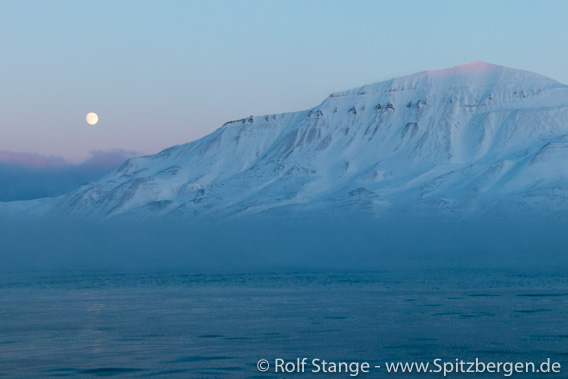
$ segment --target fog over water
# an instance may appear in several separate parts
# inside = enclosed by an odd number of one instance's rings
[[[467,220],[442,217],[402,217],[374,218],[364,215],[349,214],[336,217],[295,219],[261,216],[243,217],[224,222],[192,221],[187,219],[167,218],[143,221],[129,220],[110,221],[63,218],[55,219],[25,217],[0,220],[0,257],[3,270],[36,269],[73,269],[80,268],[105,269],[175,269],[194,271],[337,270],[369,270],[390,268],[467,267],[505,267],[560,266],[567,265],[568,237],[565,232],[568,221],[544,217],[525,217],[498,216]]]
[[[104,221],[29,217],[0,220],[0,370],[10,377],[74,376],[85,377],[116,375],[134,377],[258,377],[257,360],[282,358],[293,362],[298,357],[378,363],[398,361],[430,362],[439,358],[455,363],[455,358],[488,362],[559,362],[565,374],[568,247],[566,221],[549,218],[497,216],[471,220],[443,217],[403,217],[373,218],[362,215],[346,214],[333,218],[306,218],[254,216],[222,222],[169,219]],[[270,370],[263,377],[279,375]],[[495,376],[481,373],[480,378]]]

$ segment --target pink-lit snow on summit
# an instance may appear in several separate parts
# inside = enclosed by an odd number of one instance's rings
[[[531,85],[532,82],[538,82],[538,85],[561,86],[558,82],[544,76],[531,72],[495,65],[480,61],[475,61],[446,69],[425,71],[410,75],[396,78],[390,80],[367,85],[351,90],[337,92],[331,95],[336,96],[361,95],[361,93],[372,94],[381,92],[413,90],[434,86],[440,89],[456,89],[464,86],[473,88],[483,87],[487,89],[496,86],[509,86],[521,81],[526,85]]]

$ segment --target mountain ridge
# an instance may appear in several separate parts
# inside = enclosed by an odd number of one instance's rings
[[[568,172],[562,163],[568,156],[568,87],[541,75],[481,62],[472,62],[445,70],[427,71],[332,94],[316,107],[298,112],[250,117],[228,122],[212,133],[198,140],[166,149],[155,155],[131,159],[99,181],[82,186],[68,195],[53,201],[52,212],[89,217],[95,215],[105,218],[178,214],[194,218],[223,218],[255,213],[319,214],[346,211],[360,211],[379,216],[401,212],[415,213],[437,211],[470,215],[496,208],[513,209],[529,208],[564,211],[568,202]]]

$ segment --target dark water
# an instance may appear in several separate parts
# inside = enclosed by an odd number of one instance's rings
[[[387,361],[426,361],[438,358],[480,359],[486,361],[540,361],[548,358],[562,363],[561,375],[514,374],[513,377],[568,377],[568,273],[563,270],[511,270],[474,269],[468,270],[405,270],[380,272],[257,274],[186,274],[173,272],[131,273],[64,272],[56,273],[0,273],[0,377],[89,377],[106,376],[133,377],[274,377],[275,373],[260,373],[255,366],[259,359],[307,357],[341,361],[366,361],[376,364]],[[377,371],[359,377],[425,377],[419,374],[389,374]],[[454,374],[449,377],[503,377],[503,374]],[[345,374],[336,374],[331,377],[350,377]],[[310,377],[299,374],[285,376]]]

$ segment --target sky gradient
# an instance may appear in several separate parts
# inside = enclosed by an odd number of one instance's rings
[[[191,141],[209,133],[227,121],[249,116],[302,110],[318,105],[329,93],[424,70],[445,68],[476,60],[537,72],[568,84],[568,22],[568,1],[485,1],[467,2],[445,1],[206,1],[22,1],[0,3],[0,44],[3,54],[0,64],[0,150],[58,156],[77,163],[89,158],[93,152],[117,148],[145,153],[155,153],[166,147]],[[84,121],[87,112],[96,112],[100,119],[98,125],[90,126]]]

